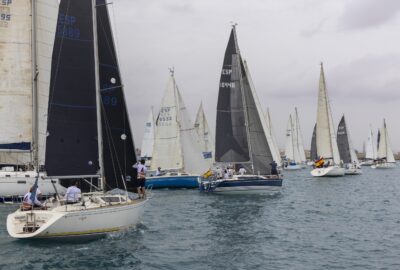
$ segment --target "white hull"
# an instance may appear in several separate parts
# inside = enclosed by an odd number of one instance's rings
[[[345,169],[337,166],[329,166],[331,167],[321,168],[317,168],[311,171],[311,175],[315,177],[337,177],[344,176],[345,172]]]
[[[36,172],[32,171],[25,171],[27,172],[19,171],[15,171],[11,172],[1,171],[0,174],[0,198],[3,199],[19,197],[23,197],[29,190],[35,182],[36,178]],[[43,179],[44,174],[40,173],[38,182],[39,188],[42,193],[42,195],[46,196],[51,195],[55,193],[53,183],[59,193],[65,193],[66,188],[59,184],[58,178],[53,180],[47,179]]]
[[[394,168],[396,167],[395,163],[378,163],[380,164],[375,164],[371,166],[371,168],[376,169],[389,169]]]
[[[374,161],[372,160],[366,160],[368,161],[364,161],[359,164],[361,166],[369,166],[374,165]]]
[[[121,201],[109,203],[101,200],[104,197],[110,198],[110,197],[124,200],[127,197],[120,195],[94,195],[85,199],[85,207],[80,203],[69,205],[59,205],[49,210],[44,210],[22,211],[18,210],[7,217],[7,230],[11,237],[22,239],[33,238],[44,238],[82,236],[88,236],[118,231],[134,226],[140,221],[147,199],[129,200],[129,202]]]

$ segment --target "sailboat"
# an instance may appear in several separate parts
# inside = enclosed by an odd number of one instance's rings
[[[374,164],[374,160],[378,159],[377,158],[377,147],[374,141],[374,137],[373,132],[371,126],[368,135],[368,137],[365,148],[365,160],[359,164],[362,166],[370,166]]]
[[[269,147],[270,147],[271,152],[273,159],[278,165],[278,167],[282,167],[282,161],[281,156],[274,131],[273,127],[269,110],[269,108],[267,108],[265,115],[266,127],[265,131]]]
[[[233,24],[225,55],[220,80],[217,110],[215,159],[219,167],[224,167],[229,171],[240,168],[246,169],[246,173],[229,175],[219,180],[218,176],[201,178],[200,187],[200,191],[207,192],[258,192],[275,190],[283,185],[281,176],[277,174],[271,175],[271,164],[273,160],[272,155],[267,139],[262,120],[263,116],[258,98],[252,84],[249,80],[249,71],[241,56],[237,41],[236,28]]]
[[[370,166],[373,168],[380,169],[384,169],[391,168],[395,167],[395,161],[393,153],[391,149],[391,147],[385,120],[384,118],[382,127],[380,130],[379,142],[379,146],[377,154],[377,158],[374,165]]]
[[[215,148],[212,135],[203,109],[202,103],[201,103],[197,112],[194,126],[200,139],[201,147],[202,145],[203,156],[206,157],[210,164],[210,166],[213,160],[213,152]]]
[[[154,147],[150,169],[155,172],[159,167],[163,171],[164,175],[153,175],[147,178],[146,185],[155,188],[198,188],[198,178],[200,174],[208,170],[210,166],[209,160],[212,159],[208,156],[204,156],[203,153],[200,139],[194,126],[189,117],[188,112],[175,80],[174,70],[170,69],[171,73],[156,121],[156,129]]]
[[[283,167],[287,170],[297,170],[302,169],[305,164],[306,160],[305,155],[300,128],[297,111],[297,108],[295,108],[295,112],[292,119],[292,115],[289,116],[286,133],[286,142],[285,155],[287,164]]]
[[[83,193],[80,202],[69,204],[58,196],[46,201],[47,210],[38,210],[34,209],[26,211],[18,210],[7,217],[7,231],[12,237],[21,239],[84,236],[91,236],[120,230],[136,225],[139,221],[148,199],[134,199],[125,192],[114,195],[104,192],[117,187],[125,188],[129,176],[136,178],[136,172],[132,165],[136,162],[133,140],[118,65],[108,14],[106,0],[61,0],[56,34],[52,60],[52,69],[49,100],[45,166],[50,178],[77,179],[98,182],[103,192]]]
[[[141,151],[140,157],[146,161],[146,166],[149,167],[151,163],[152,156],[154,145],[155,128],[154,121],[153,109],[151,109],[147,120],[145,124],[145,128],[142,142]]]
[[[349,132],[346,124],[344,115],[343,115],[340,122],[338,126],[337,135],[337,142],[341,161],[343,162],[345,169],[345,175],[358,175],[362,174],[362,170],[361,170],[357,156],[351,140]]]
[[[1,1],[0,6],[0,45],[0,123],[2,128],[0,134],[0,202],[19,201],[34,183],[39,170],[39,186],[43,196],[48,196],[54,193],[53,184],[60,191],[65,191],[64,187],[60,185],[58,179],[41,179],[46,174],[40,169],[44,162],[44,146],[46,130],[47,112],[47,103],[49,92],[51,57],[55,34],[58,8],[57,0],[47,1]]]
[[[324,167],[315,169],[311,171],[311,175],[317,177],[332,176],[330,177],[343,176],[344,174],[344,168],[340,167],[340,158],[333,122],[331,110],[329,103],[328,93],[327,92],[323,68],[323,64],[321,63],[320,79],[319,86],[317,116],[316,131],[316,143],[317,155],[325,160]]]

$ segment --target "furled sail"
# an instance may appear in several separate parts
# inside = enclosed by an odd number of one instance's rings
[[[330,161],[337,165],[340,163],[339,149],[338,151],[336,136],[333,123],[331,108],[330,108],[328,95],[324,75],[323,66],[321,63],[321,69],[319,85],[318,102],[317,116],[316,135],[317,154],[327,160],[332,160]]]

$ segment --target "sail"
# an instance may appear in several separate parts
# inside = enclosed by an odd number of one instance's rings
[[[2,128],[0,135],[0,163],[15,164],[25,164],[33,162],[31,152],[35,140],[39,145],[39,164],[44,164],[44,148],[47,120],[47,110],[50,76],[51,58],[58,11],[58,4],[57,0],[44,1],[38,0],[33,7],[31,0],[21,0],[19,1],[0,1],[0,28],[1,32],[0,39],[2,46],[0,52],[0,78],[0,104],[0,121]],[[38,105],[33,104],[33,86],[36,80],[37,89]],[[39,131],[39,139],[34,139],[34,125]],[[34,117],[33,105],[38,111],[38,118]],[[35,39],[32,38],[32,31],[36,34]],[[33,16],[35,24],[31,24]],[[36,65],[35,71],[32,65]]]
[[[215,149],[215,158],[216,162],[222,162],[237,163],[250,162],[249,144],[247,136],[245,113],[242,90],[240,56],[234,28],[231,32],[226,50],[221,73],[218,98],[217,109]]]
[[[38,97],[38,124],[38,161],[42,166],[45,162],[45,154],[47,127],[47,123],[48,103],[52,61],[52,57],[54,42],[54,38],[57,25],[57,20],[59,4],[57,0],[36,0],[36,12],[37,16],[36,27],[37,68],[37,72],[36,76]]]
[[[395,161],[393,153],[391,149],[391,147],[387,129],[385,120],[384,118],[382,127],[380,130],[380,137],[378,153],[378,159],[386,159],[387,162],[394,163]]]
[[[269,108],[267,108],[267,110],[265,114],[266,128],[267,129],[266,134],[268,143],[270,147],[273,158],[280,167],[282,164],[281,157],[278,145],[276,141],[276,136],[275,138],[274,130],[272,124]]]
[[[96,175],[99,169],[99,160],[96,103],[96,81],[95,66],[92,0],[62,0],[60,4],[52,60],[48,114],[45,165],[48,175],[53,176]]]
[[[241,61],[242,87],[243,94],[245,101],[248,131],[248,138],[252,163],[252,168],[248,168],[247,171],[251,171],[255,174],[270,174],[271,168],[270,164],[273,160],[271,152],[265,132],[265,123],[263,125],[263,120],[265,121],[258,98],[257,94],[251,85],[249,80],[250,76],[246,62]]]
[[[180,139],[179,124],[177,121],[178,113],[178,109],[176,87],[175,78],[171,76],[168,83],[156,120],[156,129],[153,154],[152,156],[151,169],[156,170],[159,166],[163,169],[182,169],[183,167],[182,148]]]
[[[310,159],[313,160],[317,160],[318,158],[317,150],[316,139],[316,123],[314,126],[312,137],[311,144],[310,155]]]
[[[328,160],[332,160],[334,164],[339,164],[340,160],[339,151],[337,146],[336,135],[334,129],[332,116],[325,80],[323,68],[321,63],[321,69],[319,85],[318,102],[317,115],[316,138],[317,152],[318,156],[321,156]]]
[[[205,172],[210,167],[211,163],[211,159],[207,159],[203,154],[201,146],[201,141],[194,126],[192,121],[191,121],[186,107],[180,92],[176,87],[178,99],[178,107],[179,109],[178,118],[180,129],[180,134],[182,150],[183,160],[183,170],[188,173],[196,174],[200,174]]]
[[[213,139],[203,108],[202,103],[201,103],[197,113],[196,116],[195,124],[194,125],[198,135],[199,136],[203,154],[205,157],[210,159],[210,163],[213,159],[213,154],[215,146],[214,147]]]
[[[285,154],[286,158],[291,161],[295,161],[294,154],[293,134],[293,130],[292,115],[289,115],[289,119],[287,124],[286,133],[286,139]]]
[[[379,152],[380,143],[381,137],[381,133],[380,129],[378,129],[377,134],[377,142],[376,146],[377,148],[377,152]]]
[[[142,143],[141,149],[141,153],[140,155],[142,158],[151,159],[153,153],[155,132],[154,119],[153,110],[151,109],[146,122],[145,124],[145,128]]]
[[[31,37],[32,25],[31,18],[32,8],[30,0],[22,0],[18,1],[1,1],[0,4],[0,66],[1,66],[0,73],[0,122],[1,126],[0,139],[0,151],[8,151],[13,152],[20,151],[24,151],[27,153],[20,153],[14,157],[18,163],[28,163],[32,159],[30,154],[32,139],[32,42]],[[2,162],[8,163],[7,154],[1,152]]]
[[[368,159],[372,159],[372,160],[377,158],[377,151],[376,147],[372,130],[372,128],[370,128],[366,145],[366,151],[365,158]]]
[[[344,115],[343,115],[340,122],[338,126],[337,137],[337,142],[341,160],[346,164],[355,162],[358,163],[358,159],[356,155],[355,151],[352,145],[349,132],[347,128]]]
[[[297,108],[295,108],[295,113],[294,128],[296,132],[296,143],[298,150],[299,154],[300,162],[305,163],[306,161],[305,151],[304,149],[303,138],[301,130],[299,118]]]
[[[117,188],[124,189],[125,185],[122,181],[125,181],[132,177],[132,182],[136,182],[136,171],[133,167],[136,162],[135,150],[123,88],[114,41],[107,8],[106,0],[97,0],[97,9],[96,7],[97,21],[98,52],[99,60],[99,71],[100,89],[102,101],[101,106],[102,123],[103,151],[105,182],[105,190]]]

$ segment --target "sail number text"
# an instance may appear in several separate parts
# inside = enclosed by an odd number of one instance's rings
[[[80,39],[80,29],[74,25],[77,21],[76,17],[71,15],[66,15],[62,13],[59,13],[59,14],[56,33],[57,37],[61,37],[73,39]]]

